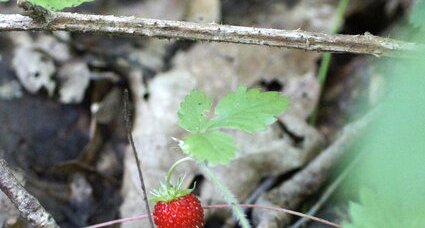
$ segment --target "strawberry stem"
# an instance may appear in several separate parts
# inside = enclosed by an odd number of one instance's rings
[[[219,179],[212,171],[207,165],[205,162],[199,161],[197,163],[199,167],[203,172],[203,173],[211,182],[223,196],[224,199],[228,204],[232,211],[234,215],[238,220],[241,227],[244,228],[251,228],[251,226],[249,222],[239,204],[236,198],[232,193]]]
[[[171,181],[171,177],[173,173],[177,166],[184,162],[191,160],[193,161],[194,160],[190,157],[186,157],[184,158],[183,158],[175,162],[170,168],[167,174],[166,179],[166,185],[167,187],[171,187],[172,186]]]

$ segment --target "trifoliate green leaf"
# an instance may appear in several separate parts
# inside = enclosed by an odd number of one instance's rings
[[[282,96],[277,92],[261,92],[257,89],[252,89],[248,90],[244,87],[240,87],[238,90],[224,97],[218,104],[215,111],[213,120],[208,118],[207,113],[211,111],[212,103],[211,99],[203,93],[198,91],[194,91],[189,94],[182,103],[178,112],[180,126],[192,133],[179,143],[183,151],[190,156],[201,161],[207,161],[212,164],[227,164],[234,156],[236,151],[236,147],[232,137],[218,131],[223,128],[229,128],[238,129],[250,132],[266,129],[265,128],[276,120],[275,116],[282,112],[288,105],[288,99]]]
[[[178,112],[179,122],[179,126],[193,133],[199,132],[205,125],[209,121],[205,113],[210,111],[212,103],[211,99],[203,93],[195,90],[185,97],[185,100],[181,104],[180,108]]]
[[[236,91],[231,93],[220,100],[215,110],[215,117],[209,125],[209,129],[227,128],[238,129],[248,132],[251,132],[263,130],[269,125],[276,121],[275,115],[276,116],[285,110],[288,106],[289,102],[288,98],[281,96],[279,92],[262,92],[258,89],[248,89],[244,87],[239,87]]]
[[[199,133],[190,135],[185,138],[180,144],[180,146],[185,153],[194,158],[201,161],[206,161],[212,164],[225,164],[229,162],[235,155],[236,149],[235,143],[232,137],[224,133],[217,131],[210,131],[212,132]]]
[[[26,0],[29,2],[47,9],[56,11],[61,10],[68,7],[74,7],[79,5],[85,2],[89,2],[94,0]]]
[[[418,0],[412,9],[412,11],[409,18],[411,23],[415,26],[417,26],[423,29],[425,29],[425,0]]]

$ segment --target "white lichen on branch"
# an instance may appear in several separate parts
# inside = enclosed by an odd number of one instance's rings
[[[6,161],[0,158],[0,190],[4,192],[7,197],[9,198],[18,210],[23,218],[25,218],[33,227],[44,228],[57,228],[59,227],[56,223],[51,215],[46,211],[35,197],[28,193],[15,177],[12,172],[8,167]]]
[[[58,12],[56,13],[50,12],[49,21],[45,23],[32,19],[31,17],[17,14],[0,14],[0,32],[5,31],[63,31],[117,34],[124,34],[172,39],[185,39],[203,41],[225,42],[278,47],[293,48],[313,51],[343,53],[368,54],[378,56],[415,56],[414,52],[425,47],[421,45],[370,35],[333,35],[309,32],[298,30],[285,30],[224,25],[214,23],[204,24],[190,22],[150,19],[131,17],[108,16]]]

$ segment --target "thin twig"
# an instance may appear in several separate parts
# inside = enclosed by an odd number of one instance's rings
[[[0,190],[4,192],[5,194],[12,202],[18,210],[23,218],[25,218],[33,227],[48,228],[59,228],[52,216],[46,211],[35,197],[28,193],[15,177],[12,172],[7,166],[6,160],[0,159]]]
[[[302,213],[282,208],[277,208],[258,205],[250,204],[240,204],[239,206],[242,208],[254,208],[266,210],[271,210],[290,214],[301,217],[306,217],[317,222],[328,225],[332,227],[340,228],[341,226],[337,224],[317,217],[306,215]],[[137,216],[129,217],[98,224],[86,227],[84,228],[99,228],[114,225],[132,221],[145,219],[149,216],[145,215],[139,215]],[[230,208],[231,206],[227,204],[221,204],[217,205],[211,205],[203,206],[204,209],[211,209]]]
[[[224,42],[292,48],[307,50],[311,51],[345,53],[368,54],[378,56],[409,56],[414,57],[417,49],[423,49],[422,45],[394,40],[371,35],[333,35],[309,32],[298,30],[285,30],[224,25],[214,23],[204,24],[189,22],[164,20],[137,18],[139,17],[125,17],[94,15],[60,12],[51,12],[48,22],[44,23],[35,20],[28,16],[17,14],[0,14],[0,32],[7,31],[55,31],[60,30],[64,31],[115,34],[125,34],[151,37],[184,39],[204,41]]]
[[[153,218],[152,217],[146,190],[139,158],[138,155],[134,142],[134,140],[131,131],[132,128],[131,119],[129,108],[129,99],[128,90],[124,90],[124,116],[126,127],[129,142],[130,142],[135,159],[137,167],[138,173],[140,179],[142,192],[143,192],[146,209],[148,215],[149,221],[151,228],[154,228]]]

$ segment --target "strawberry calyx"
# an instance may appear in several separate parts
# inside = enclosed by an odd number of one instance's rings
[[[193,159],[189,157],[185,157],[175,162],[170,168],[167,174],[165,184],[161,182],[161,187],[158,189],[151,191],[151,194],[154,196],[149,198],[150,201],[155,202],[170,202],[176,200],[189,194],[193,191],[194,187],[193,189],[184,189],[183,186],[184,176],[183,178],[179,178],[177,184],[175,185],[174,186],[171,182],[171,177],[176,167],[183,163],[187,161],[192,161]]]
[[[155,202],[170,202],[176,200],[189,194],[194,190],[192,189],[187,189],[183,188],[183,182],[184,178],[179,178],[178,182],[176,185],[172,185],[169,183],[165,184],[161,182],[161,187],[158,189],[153,190],[151,193],[153,196],[149,198],[150,201]]]

